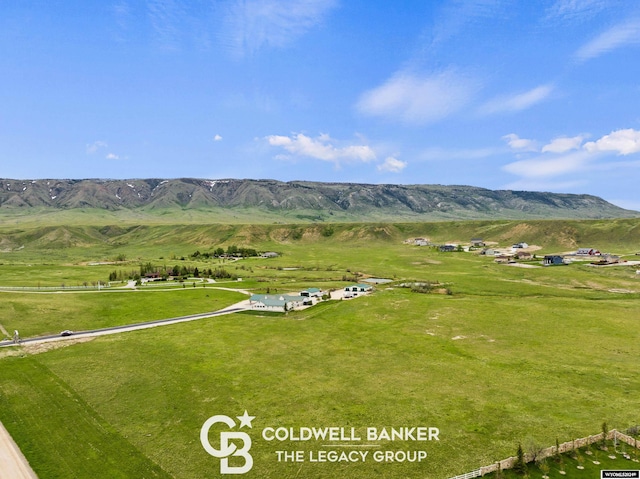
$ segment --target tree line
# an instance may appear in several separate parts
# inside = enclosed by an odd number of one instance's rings
[[[176,265],[172,267],[162,266],[158,266],[149,262],[140,264],[139,269],[127,271],[121,270],[114,270],[109,275],[109,281],[122,281],[131,280],[138,281],[144,278],[158,280],[166,280],[170,278],[178,280],[183,280],[189,278],[229,279],[233,280],[237,279],[237,275],[232,273],[221,267],[200,269],[189,265]]]
[[[221,247],[219,247],[209,252],[201,252],[197,250],[189,256],[194,259],[203,259],[227,257],[252,257],[259,256],[259,252],[255,248],[239,247],[236,245],[229,245],[226,250]]]

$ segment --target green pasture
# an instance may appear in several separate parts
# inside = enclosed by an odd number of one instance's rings
[[[188,287],[169,290],[159,290],[151,289],[90,292],[0,292],[2,303],[0,310],[0,323],[9,333],[18,330],[22,338],[58,333],[66,329],[77,331],[123,325],[200,313],[215,311],[247,298],[245,294],[217,289],[209,285],[205,288],[200,285],[195,288],[189,283]]]
[[[498,264],[474,253],[442,253],[434,249],[401,244],[405,237],[437,235],[444,242],[494,234],[503,244],[529,239],[509,222],[476,222],[472,225],[337,226],[328,237],[314,225],[301,232],[292,227],[143,227],[129,231],[126,245],[61,248],[64,261],[23,250],[0,254],[0,286],[83,283],[118,268],[137,269],[139,261],[171,265],[176,261],[199,267],[215,266],[219,260],[195,261],[188,254],[220,244],[239,244],[282,253],[278,258],[249,258],[223,264],[243,281],[219,285],[261,292],[288,292],[308,287],[339,288],[365,275],[393,279],[394,283],[378,286],[373,294],[351,300],[324,302],[308,310],[283,314],[242,313],[104,337],[37,354],[13,347],[0,351],[0,418],[42,478],[173,477],[177,479],[219,477],[219,460],[208,455],[199,443],[199,431],[205,420],[215,414],[256,416],[251,432],[254,466],[246,478],[448,478],[513,455],[518,443],[534,442],[546,446],[599,432],[603,420],[618,430],[640,423],[639,324],[640,312],[640,279],[633,266],[593,267],[581,263],[557,267],[522,268]],[[144,286],[135,291],[33,293],[0,291],[0,323],[8,330],[19,329],[23,336],[124,324],[220,309],[247,296],[188,281],[184,287]],[[431,426],[441,429],[438,443],[382,442],[383,450],[427,450],[428,458],[420,463],[278,463],[276,450],[324,450],[323,443],[266,442],[259,434],[264,427],[372,427]],[[601,241],[629,255],[638,247],[634,224],[614,221],[608,234],[599,221],[575,227],[596,247],[597,232],[608,239]],[[436,281],[453,294],[419,294],[398,284],[413,281]],[[127,256],[124,264],[93,266],[80,263],[101,261],[94,251],[114,257],[118,251]],[[535,221],[531,228],[541,236],[530,242],[549,252],[564,245],[543,243],[541,232],[550,225]],[[554,228],[547,236],[559,238],[564,230]]]
[[[246,409],[256,417],[255,428],[279,424],[287,427],[328,425],[371,426],[432,425],[441,429],[441,442],[421,445],[430,455],[424,464],[304,465],[278,464],[274,458],[279,446],[255,438],[253,452],[255,458],[254,477],[370,477],[379,473],[387,477],[448,477],[512,455],[516,442],[534,438],[538,443],[552,445],[557,437],[566,440],[596,432],[601,421],[624,427],[637,421],[638,399],[634,393],[640,386],[636,367],[640,354],[630,338],[637,334],[636,300],[615,299],[592,302],[560,297],[520,298],[459,298],[442,295],[423,295],[397,288],[350,301],[327,303],[311,317],[313,310],[278,318],[241,314],[108,337],[35,356],[4,358],[0,363],[1,376],[14,378],[2,387],[2,419],[20,416],[20,424],[5,424],[20,443],[26,437],[47,436],[49,427],[55,427],[46,417],[47,402],[40,403],[41,414],[26,420],[16,411],[20,386],[25,380],[35,384],[54,377],[83,400],[84,415],[101,417],[115,432],[114,447],[131,445],[174,478],[198,478],[207,470],[214,478],[217,461],[205,454],[198,442],[199,427],[213,414],[240,415]],[[64,454],[38,451],[44,464],[64,462]],[[82,443],[92,443],[100,430],[79,431]],[[73,418],[78,405],[66,406],[61,402],[62,415]],[[413,448],[415,444],[390,444],[393,448]]]

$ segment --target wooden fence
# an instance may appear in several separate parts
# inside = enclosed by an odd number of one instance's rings
[[[554,446],[543,449],[537,454],[537,458],[545,458],[553,456],[556,452],[563,453],[601,441],[603,437],[603,433],[559,444],[558,449]],[[470,479],[484,475],[499,470],[511,469],[517,461],[517,457],[511,457],[492,464],[478,469],[462,475],[455,476],[449,479]],[[640,449],[640,442],[632,437],[613,429],[607,433],[607,439],[623,442],[633,447]],[[535,458],[529,453],[525,453],[525,462],[531,462]]]

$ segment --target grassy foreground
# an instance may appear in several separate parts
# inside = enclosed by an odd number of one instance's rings
[[[436,280],[452,289],[453,295],[412,293],[409,289],[380,286],[374,294],[350,301],[325,303],[313,309],[284,316],[241,314],[106,337],[42,353],[0,357],[0,419],[21,446],[40,478],[161,477],[187,478],[220,477],[219,460],[208,455],[199,443],[200,426],[212,415],[240,416],[245,410],[255,417],[251,433],[254,466],[246,478],[422,478],[447,478],[513,455],[518,442],[548,445],[598,432],[601,422],[620,429],[639,423],[640,351],[637,347],[640,293],[634,268],[626,267],[598,269],[577,264],[566,267],[525,269],[500,265],[471,253],[446,254],[383,240],[283,243],[277,245],[284,255],[274,260],[243,260],[244,285],[259,292],[270,288],[282,291],[307,286],[338,287],[345,284],[341,278],[356,271],[398,280]],[[3,293],[0,323],[39,334],[51,330],[50,319],[64,309],[72,317],[84,312],[87,327],[103,321],[125,323],[144,315],[171,316],[173,311],[212,310],[211,301],[235,302],[235,293],[188,287],[184,291],[37,295]],[[428,457],[423,462],[278,463],[276,451],[338,449],[338,442],[269,442],[261,438],[262,428],[269,427],[374,427],[431,426],[440,428],[439,442],[380,441],[383,450],[426,450]],[[74,264],[66,266],[81,281],[83,266]],[[17,257],[3,266],[9,272],[21,268]],[[134,242],[129,248],[143,251]],[[188,251],[195,247],[174,245]]]

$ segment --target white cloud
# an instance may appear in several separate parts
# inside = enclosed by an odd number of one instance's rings
[[[584,138],[583,136],[578,136],[574,137],[560,137],[553,140],[542,148],[543,153],[549,152],[550,153],[564,153],[571,150],[575,150],[579,149],[581,145]]]
[[[562,156],[549,158],[545,156],[522,160],[505,165],[503,169],[508,172],[526,178],[531,178],[552,177],[577,171],[584,167],[592,158],[592,155],[584,151],[574,152],[574,153]]]
[[[507,96],[502,96],[494,98],[483,105],[479,110],[481,114],[489,114],[519,111],[527,109],[544,100],[555,90],[553,85],[548,84],[546,85],[541,85],[525,92]]]
[[[513,133],[501,137],[503,138],[513,150],[524,151],[537,151],[538,149],[537,142],[533,141],[535,140],[521,138],[517,135]]]
[[[556,0],[554,4],[547,10],[547,20],[577,21],[593,17],[608,7],[609,2],[605,0]]]
[[[576,52],[575,56],[578,60],[585,61],[594,58],[618,48],[628,45],[636,44],[640,44],[640,19],[634,19],[623,23],[619,24],[602,33],[592,40],[584,45]]]
[[[633,129],[623,129],[612,132],[608,135],[606,135],[594,142],[589,142],[584,145],[585,150],[595,153],[596,152],[614,152],[620,155],[626,155],[640,152],[640,132]]]
[[[92,154],[96,153],[99,149],[104,148],[105,148],[109,145],[106,142],[102,141],[95,141],[94,143],[88,144],[86,146],[86,153],[88,154]]]
[[[216,134],[213,139],[213,141],[217,142],[222,141],[223,137],[221,135],[217,134]]]
[[[620,155],[628,155],[640,152],[640,132],[633,129],[625,129],[615,131],[592,142],[588,142],[580,146],[584,136],[578,136],[571,138],[556,138],[542,149],[542,154],[535,157],[516,161],[503,166],[503,170],[523,178],[542,178],[559,176],[569,174],[578,174],[588,171],[609,171],[624,168],[640,168],[640,161],[606,161],[602,158],[613,153]],[[520,140],[517,136],[512,134],[503,138],[515,141]]]
[[[120,159],[119,155],[112,153],[108,153],[105,158],[109,160],[118,160]]]
[[[387,157],[383,163],[377,166],[378,171],[395,172],[401,172],[407,165],[407,163],[390,156],[391,157]]]
[[[293,155],[307,157],[339,164],[343,161],[349,161],[368,162],[376,159],[376,155],[373,149],[367,145],[347,144],[343,146],[326,134],[322,134],[315,138],[309,137],[301,133],[295,133],[290,136],[272,135],[265,138],[269,145],[282,148]]]
[[[255,53],[263,47],[281,47],[285,46],[320,23],[328,13],[332,9],[337,5],[337,0],[291,0],[284,2],[277,0],[230,0],[227,4],[224,26],[220,35],[222,41],[233,55],[242,56]]]
[[[361,113],[372,116],[379,116],[408,123],[421,124],[433,122],[446,117],[459,110],[469,102],[477,87],[472,81],[451,71],[441,73],[428,76],[420,76],[406,72],[399,72],[382,85],[364,93],[355,106]]]

